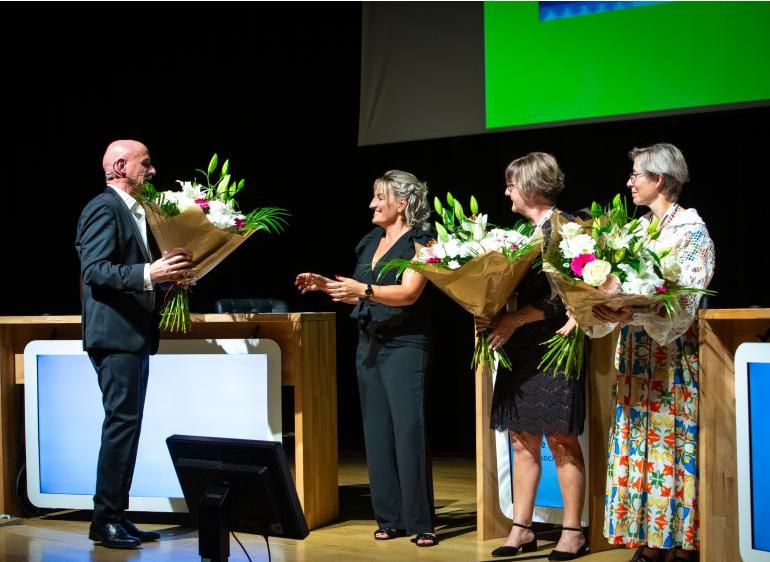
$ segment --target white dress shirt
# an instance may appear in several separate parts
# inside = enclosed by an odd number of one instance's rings
[[[125,204],[129,210],[140,232],[145,249],[147,249],[147,253],[151,255],[147,240],[147,226],[145,212],[144,208],[128,193],[114,186],[108,184],[109,187],[115,191]],[[150,274],[150,264],[146,263],[144,269],[144,290],[149,291],[153,290],[153,286]]]

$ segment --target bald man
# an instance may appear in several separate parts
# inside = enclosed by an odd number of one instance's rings
[[[79,219],[76,246],[81,265],[82,324],[83,345],[97,373],[105,413],[98,460],[94,512],[89,534],[90,539],[108,548],[137,548],[141,543],[159,539],[159,533],[141,531],[126,517],[147,388],[149,356],[157,351],[159,340],[156,288],[158,283],[183,279],[192,265],[184,250],[178,249],[161,257],[136,197],[144,185],[156,172],[146,146],[134,140],[117,140],[106,149],[102,163],[107,185],[105,189],[86,205]]]

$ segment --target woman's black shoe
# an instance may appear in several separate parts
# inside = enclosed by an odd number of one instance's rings
[[[517,547],[513,546],[502,546],[495,549],[490,554],[495,557],[511,557],[516,555],[520,552],[533,552],[537,550],[537,537],[535,536],[532,540]],[[531,526],[522,525],[517,523],[513,523],[514,526],[529,530],[534,532]]]
[[[548,559],[550,561],[562,561],[573,560],[589,553],[589,548],[586,541],[575,553],[563,551],[554,550],[549,554]],[[582,533],[582,529],[578,528],[562,527],[562,530],[573,531]]]
[[[388,527],[380,527],[374,531],[375,540],[389,540],[397,538],[406,536],[406,530]],[[384,536],[379,536],[377,535],[386,535]]]
[[[89,531],[89,539],[107,548],[122,549],[134,549],[139,547],[141,541],[136,537],[128,534],[121,524],[117,522],[108,522],[106,523],[91,523]]]
[[[437,537],[434,533],[418,533],[415,538],[410,541],[414,542],[418,547],[429,547],[436,546],[439,541]],[[419,541],[423,541],[422,543]]]

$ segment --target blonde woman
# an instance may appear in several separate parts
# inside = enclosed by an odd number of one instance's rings
[[[415,243],[426,244],[432,238],[427,222],[430,215],[426,184],[407,172],[393,170],[374,181],[373,196],[370,207],[375,228],[360,241],[356,248],[357,264],[352,278],[338,277],[333,280],[311,272],[298,275],[295,283],[302,292],[324,290],[336,301],[355,305],[352,317],[358,321],[359,333],[356,361],[372,501],[378,527],[374,533],[375,540],[388,540],[414,533],[416,546],[427,547],[438,544],[433,525],[434,512],[431,467],[425,432],[425,386],[431,358],[432,333],[430,298],[425,290],[426,278],[408,269],[399,280],[393,270],[380,276],[381,264],[395,258],[412,259],[415,253]]]
[[[585,468],[578,437],[583,430],[585,404],[583,379],[567,379],[564,374],[541,370],[539,366],[544,352],[542,343],[557,332],[566,335],[575,327],[560,298],[554,294],[544,272],[534,266],[526,275],[509,301],[509,309],[494,319],[488,340],[493,349],[504,348],[513,363],[511,371],[499,368],[495,383],[491,412],[491,428],[498,430],[507,430],[514,450],[513,483],[514,518],[512,527],[506,543],[492,551],[493,556],[512,556],[537,549],[536,536],[531,526],[536,492],[541,472],[541,443],[544,435],[553,453],[564,503],[562,532],[556,547],[549,555],[548,560],[571,560],[588,553],[588,547],[580,526],[585,484]],[[552,154],[534,152],[512,161],[506,171],[506,196],[510,198],[512,211],[525,217],[549,240],[552,214],[561,212],[555,206],[556,197],[564,188],[564,176]],[[477,318],[477,329],[485,328],[483,321]]]

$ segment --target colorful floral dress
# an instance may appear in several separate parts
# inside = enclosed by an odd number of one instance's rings
[[[604,535],[611,544],[621,544],[632,548],[645,545],[655,548],[699,549],[697,499],[698,477],[697,447],[698,435],[698,345],[696,316],[700,295],[685,295],[680,298],[681,312],[671,319],[654,314],[635,314],[632,322],[621,329],[615,358],[618,375],[612,391],[616,406],[610,430],[605,503]],[[661,236],[656,242],[656,249],[673,248],[680,268],[678,281],[681,285],[705,288],[714,273],[714,248],[705,225],[695,209],[684,210],[677,205],[670,209],[661,224]]]

